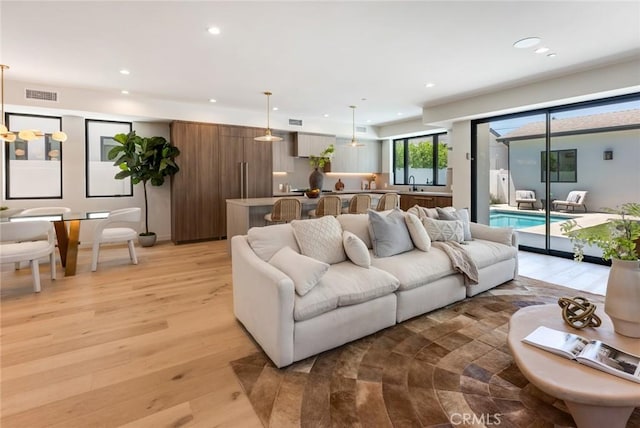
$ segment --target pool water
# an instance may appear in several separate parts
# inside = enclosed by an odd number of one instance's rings
[[[492,210],[490,213],[490,226],[497,227],[512,227],[516,229],[520,229],[530,227],[544,225],[545,221],[544,215],[540,214],[522,213]],[[558,216],[551,216],[550,219],[551,223],[566,221],[572,217]]]

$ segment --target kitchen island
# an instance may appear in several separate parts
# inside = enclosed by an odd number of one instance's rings
[[[302,218],[308,218],[307,212],[316,208],[319,198],[310,199],[304,196],[294,196],[294,194],[285,194],[281,196],[260,198],[226,199],[227,238],[229,247],[231,238],[236,235],[246,235],[250,227],[266,226],[264,215],[270,213],[275,202],[283,197],[294,197],[302,202]],[[441,206],[451,206],[451,194],[442,192],[396,191],[400,196],[400,202],[401,208],[409,202],[413,205],[417,204],[425,206],[436,202]],[[379,199],[384,193],[394,192],[394,190],[374,190],[370,191],[328,192],[323,192],[322,195],[337,195],[341,198],[343,207],[347,207],[350,199],[357,193],[366,193],[371,195],[372,201],[372,208],[376,206]]]

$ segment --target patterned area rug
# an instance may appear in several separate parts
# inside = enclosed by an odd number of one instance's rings
[[[558,297],[582,295],[602,305],[603,297],[566,288],[523,277],[469,299],[412,319],[369,336],[282,369],[277,369],[262,351],[232,362],[232,367],[255,410],[265,427],[344,427],[351,426],[378,427],[449,427],[457,426],[536,427],[576,427],[574,422],[563,402],[540,391],[526,380],[512,360],[506,342],[509,318],[518,309],[530,305],[555,303]],[[640,427],[640,408],[636,408],[627,427]]]

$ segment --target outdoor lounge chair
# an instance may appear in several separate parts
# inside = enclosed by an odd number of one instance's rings
[[[552,201],[553,210],[557,210],[559,206],[560,207],[564,207],[568,210],[571,207],[571,211],[575,211],[575,207],[582,207],[586,213],[587,212],[587,208],[585,204],[585,200],[587,191],[570,191],[566,199],[567,200],[556,200]]]
[[[531,209],[535,209],[535,204],[537,200],[535,193],[535,191],[529,190],[516,190],[515,199],[517,204],[517,208],[520,209],[520,204],[531,204]]]

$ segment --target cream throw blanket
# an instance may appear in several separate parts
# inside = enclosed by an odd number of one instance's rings
[[[478,269],[476,265],[462,245],[454,241],[438,241],[432,243],[432,246],[436,247],[444,251],[450,259],[455,270],[463,274],[465,280],[465,284],[478,284],[479,281],[478,276]]]

